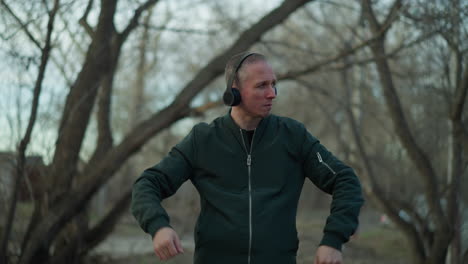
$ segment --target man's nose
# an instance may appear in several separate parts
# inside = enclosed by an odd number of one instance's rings
[[[267,98],[272,99],[276,98],[276,89],[274,85],[270,85],[270,86],[267,92]]]

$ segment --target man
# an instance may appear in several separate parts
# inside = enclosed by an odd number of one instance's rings
[[[324,234],[316,253],[315,264],[342,263],[341,247],[355,231],[358,223],[358,214],[363,202],[359,180],[351,169],[337,159],[309,133],[301,123],[291,119],[270,114],[273,101],[277,95],[275,74],[263,55],[256,53],[243,53],[235,56],[227,63],[226,70],[227,89],[223,98],[225,103],[232,106],[228,114],[216,119],[210,124],[203,123],[196,125],[188,135],[158,164],[146,170],[134,184],[132,204],[132,212],[145,232],[152,234],[154,250],[161,260],[167,260],[183,252],[178,236],[169,223],[169,217],[159,202],[175,193],[182,183],[190,179],[200,194],[201,210],[195,229],[195,249],[194,260],[195,264],[228,263],[264,264],[268,263],[289,264],[296,263],[298,240],[295,222],[298,202],[305,178],[309,178],[319,188],[332,195],[331,212],[324,229]]]

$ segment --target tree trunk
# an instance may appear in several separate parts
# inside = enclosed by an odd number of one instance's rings
[[[52,205],[60,202],[70,189],[73,178],[76,173],[76,166],[80,149],[89,120],[90,115],[94,102],[101,78],[109,69],[110,49],[110,45],[113,28],[113,17],[116,6],[116,1],[108,0],[103,0],[98,25],[88,52],[82,69],[68,96],[63,114],[50,173],[51,181],[48,191],[50,195],[49,205]],[[36,229],[32,231],[31,240],[25,242],[25,249],[20,258],[20,263],[28,263],[33,259],[37,262],[35,255],[39,253],[39,249],[44,247],[48,248],[53,238],[53,236],[37,237],[38,230],[44,230],[47,226],[36,225]],[[55,232],[59,230],[59,226],[52,225]],[[50,219],[40,219],[43,221]]]
[[[115,0],[102,0],[101,8],[101,12],[99,16],[97,28],[93,36],[83,67],[75,82],[71,88],[66,100],[65,107],[60,125],[58,137],[50,174],[52,180],[49,191],[50,195],[50,201],[52,205],[63,199],[71,188],[72,182],[77,173],[76,168],[81,147],[86,129],[89,123],[91,113],[102,78],[111,70],[111,45],[114,29],[113,19],[117,4]]]
[[[352,86],[349,84],[348,69],[345,67],[341,72],[341,78],[343,86],[345,90],[345,110],[349,122],[351,133],[357,148],[360,159],[364,165],[365,174],[370,187],[371,188],[364,188],[365,193],[376,203],[403,232],[408,240],[409,244],[412,249],[413,255],[413,263],[423,264],[425,260],[426,254],[424,247],[417,229],[415,226],[405,221],[399,216],[398,209],[391,200],[396,200],[396,198],[388,197],[379,184],[370,159],[365,149],[365,145],[361,136],[352,106],[353,91],[351,89]],[[348,62],[349,58],[344,58],[344,65],[352,65]]]
[[[62,227],[83,210],[97,191],[120,167],[129,157],[135,153],[151,138],[163,129],[167,128],[174,122],[190,114],[189,104],[197,93],[223,72],[225,61],[234,54],[245,50],[259,40],[263,33],[280,23],[296,10],[308,2],[304,0],[285,1],[277,8],[273,10],[249,29],[245,31],[233,45],[222,54],[215,58],[194,77],[183,89],[171,105],[141,123],[127,135],[119,145],[107,151],[99,162],[90,162],[82,173],[87,179],[84,183],[74,189],[70,189],[72,180],[76,175],[76,165],[80,148],[97,92],[98,87],[102,79],[110,70],[111,56],[110,52],[112,33],[114,29],[112,21],[115,10],[115,1],[107,0],[102,0],[101,11],[97,28],[93,35],[93,39],[82,70],[79,75],[68,96],[60,127],[60,131],[53,163],[51,175],[55,187],[61,190],[55,194],[52,189],[49,190],[53,195],[50,210],[39,222],[32,232],[19,263],[22,264],[36,262],[35,257],[42,246],[48,249]],[[125,39],[129,33],[128,29],[138,25],[134,18],[127,28],[123,33],[119,34],[119,39]],[[67,200],[59,199],[66,194]],[[66,141],[73,138],[77,140],[72,142]],[[141,13],[141,9],[136,10]]]
[[[106,216],[93,228],[81,234],[80,237],[74,237],[71,243],[70,243],[55,255],[49,259],[49,263],[54,264],[71,263],[68,261],[74,261],[77,263],[81,263],[86,255],[91,250],[107,237],[114,229],[120,218],[128,209],[131,199],[131,189],[128,189],[116,203]]]

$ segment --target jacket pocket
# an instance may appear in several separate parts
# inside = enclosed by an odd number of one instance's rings
[[[321,154],[318,152],[316,153],[319,163],[326,167],[333,175],[336,175],[335,169],[334,171],[331,166],[323,160]]]

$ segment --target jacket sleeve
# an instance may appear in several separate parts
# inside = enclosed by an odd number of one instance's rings
[[[319,245],[326,245],[341,250],[342,244],[348,241],[350,236],[356,231],[358,224],[358,218],[360,209],[364,202],[360,182],[353,169],[348,166],[339,160],[303,127],[303,132],[302,156],[304,159],[304,171],[307,177],[319,188],[323,191],[332,195],[332,201],[330,209],[330,214],[327,219],[324,229],[324,235]]]
[[[173,195],[184,182],[192,177],[192,170],[195,158],[195,127],[180,143],[173,147],[169,153],[156,165],[145,170],[139,178],[135,182],[133,186],[132,194],[131,211],[143,230],[153,237],[158,230],[163,227],[170,227],[170,223],[168,214],[161,205],[162,200]]]

